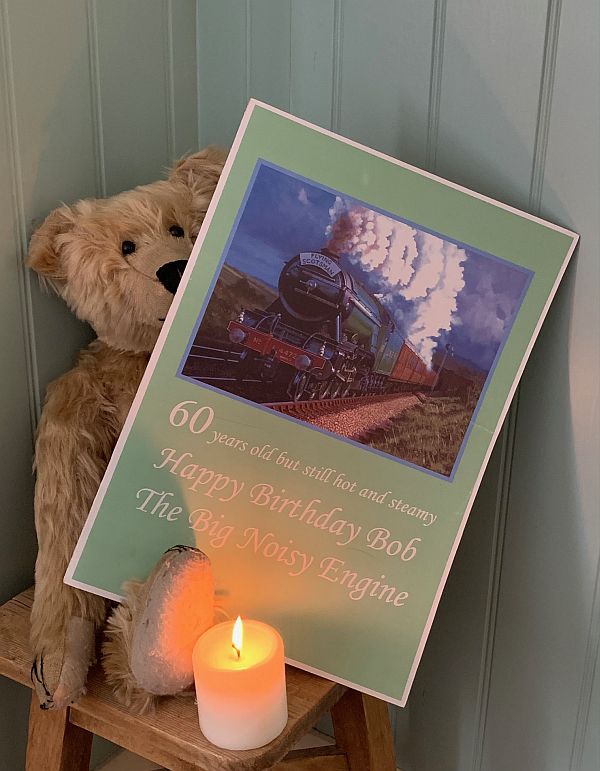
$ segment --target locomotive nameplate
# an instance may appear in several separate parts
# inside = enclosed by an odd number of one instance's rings
[[[319,268],[332,278],[340,273],[341,269],[335,261],[323,254],[310,252],[311,253],[299,253],[299,261],[301,265],[310,265]]]
[[[246,113],[189,262],[64,580],[76,586],[118,600],[125,580],[147,576],[162,552],[176,544],[196,545],[211,558],[220,605],[233,617],[238,614],[265,620],[281,630],[290,663],[404,706],[481,478],[526,361],[576,242],[575,234],[252,101]]]

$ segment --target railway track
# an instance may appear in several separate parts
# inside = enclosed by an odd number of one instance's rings
[[[285,414],[304,419],[308,416],[315,417],[322,415],[329,415],[338,411],[347,411],[361,406],[382,403],[399,398],[399,393],[389,394],[370,395],[357,397],[343,397],[320,400],[279,402],[267,403],[263,405]]]
[[[396,393],[383,395],[355,397],[344,397],[319,401],[293,402],[281,402],[265,405],[284,414],[295,417],[322,429],[368,444],[371,439],[392,426],[391,421],[402,412],[420,403],[415,393]]]

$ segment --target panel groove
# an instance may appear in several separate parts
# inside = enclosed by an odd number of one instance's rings
[[[476,713],[478,722],[474,752],[473,771],[481,771],[487,721],[501,579],[503,563],[503,546],[509,508],[512,468],[514,453],[519,394],[518,388],[508,414],[505,440],[502,446],[502,456],[499,477],[499,490],[495,515],[493,558],[486,611],[486,626],[483,644],[482,668]],[[548,0],[546,24],[534,145],[532,160],[529,196],[529,211],[539,215],[541,207],[544,173],[548,142],[552,100],[555,78],[562,0]],[[589,689],[591,695],[592,672]]]
[[[251,38],[252,34],[252,17],[251,0],[246,0],[245,5],[245,104],[247,105],[250,98],[251,88],[252,49],[252,42]]]
[[[343,45],[343,21],[342,0],[334,0],[333,21],[332,67],[332,77],[331,114],[330,127],[332,131],[339,133],[341,130],[341,107],[342,79]]]
[[[600,558],[597,564],[593,603],[584,662],[584,668],[577,711],[574,735],[569,768],[569,771],[583,771],[582,766],[587,729],[589,724],[589,716],[592,700],[593,685],[600,652]]]
[[[174,45],[173,22],[173,7],[172,0],[164,0],[165,50],[165,94],[166,118],[166,134],[167,154],[170,164],[174,161],[176,156],[175,143],[176,132],[175,115],[175,88],[174,65]]]
[[[445,35],[447,0],[435,0],[433,27],[432,49],[430,79],[429,101],[426,152],[426,168],[431,172],[435,171],[437,160],[437,153],[443,71],[444,43]]]
[[[562,0],[549,0],[548,5],[545,36],[537,120],[529,199],[529,208],[532,213],[539,214],[541,205],[545,162],[547,151],[553,90],[554,86],[562,4]]]
[[[96,0],[88,0],[87,5],[88,35],[92,113],[92,120],[94,135],[94,146],[96,169],[96,196],[101,197],[107,196],[104,144],[99,60]]]
[[[201,110],[202,110],[201,99],[202,74],[200,65],[201,59],[201,46],[200,42],[201,38],[200,21],[201,16],[200,9],[200,0],[196,0],[195,5],[195,42],[196,64],[197,71],[196,80],[196,149],[200,149],[202,145]]]
[[[20,303],[25,344],[30,419],[32,439],[35,435],[35,428],[41,414],[41,404],[38,372],[30,278],[30,273],[25,264],[28,244],[26,215],[24,202],[20,156],[13,69],[12,64],[12,51],[7,0],[0,0],[0,35],[3,63],[6,109],[8,120],[9,163],[10,167],[13,210],[15,221],[15,241],[18,247],[16,257],[18,261],[17,269],[21,302]]]
[[[491,567],[488,584],[480,676],[475,713],[477,723],[474,735],[473,771],[480,771],[483,760],[483,751],[489,703],[495,638],[496,631],[507,519],[510,495],[510,487],[515,446],[515,439],[519,393],[517,389],[508,414],[502,436],[500,467],[498,477],[499,481],[494,516],[493,539],[491,549]]]
[[[289,16],[288,31],[289,40],[288,61],[288,112],[293,113],[292,81],[292,51],[293,45],[292,22],[293,15],[292,4],[293,0],[288,0],[288,12]]]

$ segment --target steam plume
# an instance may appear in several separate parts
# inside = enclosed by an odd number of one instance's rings
[[[336,253],[345,255],[361,272],[360,281],[385,304],[425,362],[430,365],[440,332],[451,328],[457,309],[456,297],[465,285],[462,265],[468,257],[464,250],[449,242],[356,204],[348,204],[339,195],[329,211],[330,221],[326,234],[329,239],[327,247]]]

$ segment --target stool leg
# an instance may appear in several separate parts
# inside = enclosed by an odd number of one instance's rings
[[[350,771],[396,771],[395,755],[388,709],[387,704],[380,699],[349,689],[331,711],[336,743],[346,754]]]
[[[88,771],[93,734],[70,723],[68,709],[44,711],[40,709],[38,698],[34,691],[30,707],[28,741],[26,759],[26,771]]]

